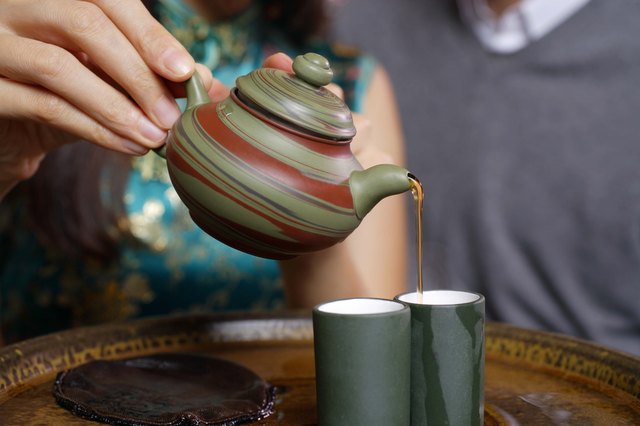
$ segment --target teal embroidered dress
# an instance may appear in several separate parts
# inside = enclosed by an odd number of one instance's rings
[[[0,317],[5,343],[70,327],[143,316],[176,313],[233,310],[276,310],[284,305],[284,296],[277,262],[251,256],[228,247],[210,237],[194,225],[169,180],[164,161],[154,154],[133,158],[124,199],[131,230],[138,242],[122,241],[119,257],[107,265],[92,262],[67,259],[54,249],[41,246],[29,228],[19,204],[5,208],[0,221]],[[373,60],[352,50],[318,41],[300,50],[291,46],[277,30],[261,23],[259,2],[231,20],[212,25],[196,15],[191,9],[177,0],[162,0],[157,3],[154,12],[160,22],[188,48],[195,59],[211,68],[215,77],[231,88],[236,78],[260,66],[268,55],[281,51],[293,56],[311,50],[329,58],[336,76],[335,82],[343,87],[346,101],[354,111],[358,111],[374,65]]]

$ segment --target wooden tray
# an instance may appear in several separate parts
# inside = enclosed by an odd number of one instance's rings
[[[312,324],[308,314],[279,316],[230,314],[155,318],[72,330],[29,340],[0,349],[0,423],[4,425],[83,425],[95,423],[78,418],[56,404],[51,392],[53,380],[58,372],[97,359],[118,359],[160,352],[193,352],[214,354],[243,364],[278,387],[276,413],[256,424],[310,425],[316,423]],[[489,323],[486,332],[485,425],[640,425],[640,359],[582,341],[555,334],[532,331],[501,324]]]

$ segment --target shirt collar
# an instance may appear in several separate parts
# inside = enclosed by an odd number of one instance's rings
[[[500,17],[496,17],[486,4],[486,0],[457,0],[462,18],[471,29],[485,49],[493,53],[504,54],[514,53],[520,50],[549,33],[590,1],[588,0],[523,0],[506,10]]]

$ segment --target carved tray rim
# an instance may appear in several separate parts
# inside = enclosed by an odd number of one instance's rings
[[[271,344],[275,342],[308,345],[313,341],[312,321],[308,312],[285,313],[229,313],[156,317],[68,330],[23,341],[0,349],[0,404],[35,386],[54,379],[58,372],[81,365],[95,359],[119,359],[161,352],[202,350],[217,345],[240,344]],[[588,381],[616,389],[640,400],[640,358],[590,342],[559,334],[522,328],[506,324],[489,322],[486,326],[486,342],[485,353],[488,360],[522,364],[524,368],[561,372],[569,379]]]

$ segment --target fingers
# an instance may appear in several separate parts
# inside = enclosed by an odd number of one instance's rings
[[[334,83],[329,83],[331,84],[326,85],[325,88],[330,91],[334,94],[341,99],[344,99],[344,93],[343,88]]]
[[[29,157],[19,159],[15,161],[5,162],[0,160],[0,188],[3,187],[6,182],[27,180],[35,174],[41,162],[44,158],[46,154],[42,153],[40,155]],[[0,191],[0,200],[4,194],[5,195],[1,189]]]
[[[98,6],[114,23],[132,44],[136,51],[140,53],[144,61],[158,74],[172,81],[183,81],[193,74],[195,67],[195,62],[183,46],[160,24],[153,18],[141,1],[103,0],[88,0]]]
[[[110,86],[87,69],[71,54],[63,49],[36,41],[12,36],[0,35],[0,74],[13,80],[42,86],[82,111],[99,123],[115,132],[148,148],[156,147],[162,144],[167,133],[156,126],[124,95]],[[21,54],[30,51],[29,55]]]
[[[22,0],[0,3],[0,29],[20,35],[57,44],[80,38],[102,38],[103,47],[110,48],[109,43],[120,43],[119,39],[103,38],[108,35],[112,24],[130,43],[152,70],[170,81],[184,81],[194,72],[195,66],[193,59],[182,45],[165,29],[152,16],[140,0]]]
[[[134,9],[143,7],[139,1],[121,1],[121,9],[133,8],[126,22],[132,21],[142,28],[133,34],[125,34],[104,10],[92,3],[84,1],[45,0],[43,4],[28,2],[23,6],[22,15],[14,21],[14,28],[20,36],[34,39],[70,50],[78,50],[84,53],[102,70],[130,95],[156,125],[164,129],[170,128],[179,115],[177,104],[160,78],[150,67],[143,56],[148,54],[149,49],[140,53],[132,43],[149,34],[157,35],[158,31],[148,21],[155,22],[146,10],[142,13]],[[181,71],[181,77],[186,77],[194,68],[193,63],[190,69]],[[176,77],[163,68],[163,72],[172,78]],[[157,64],[160,60],[153,58],[149,64]],[[57,10],[50,10],[54,6],[58,6]],[[178,43],[167,34],[173,41],[173,45]],[[103,3],[113,3],[107,0]]]
[[[0,99],[12,99],[11,103],[0,103],[0,117],[19,119],[28,119],[55,127],[84,139],[92,141],[106,148],[130,154],[145,154],[148,150],[137,143],[122,137],[116,134],[59,96],[40,88],[30,85],[18,83],[4,78],[0,78]],[[56,147],[52,144],[59,144],[64,141],[44,140],[41,143],[50,145],[41,147],[44,153]]]
[[[272,55],[265,59],[264,64],[263,62],[263,67],[268,68],[275,68],[291,73],[293,72],[292,66],[293,60],[284,53],[277,53]]]
[[[198,74],[203,78],[203,82],[208,91],[208,94],[212,102],[219,102],[229,96],[230,89],[223,84],[218,80],[213,77],[210,69],[204,65],[200,64],[197,64],[196,67]]]
[[[353,122],[357,132],[351,143],[351,148],[354,155],[357,155],[365,149],[367,145],[367,139],[371,137],[372,131],[372,123],[368,118],[361,114],[356,113],[352,113]]]

